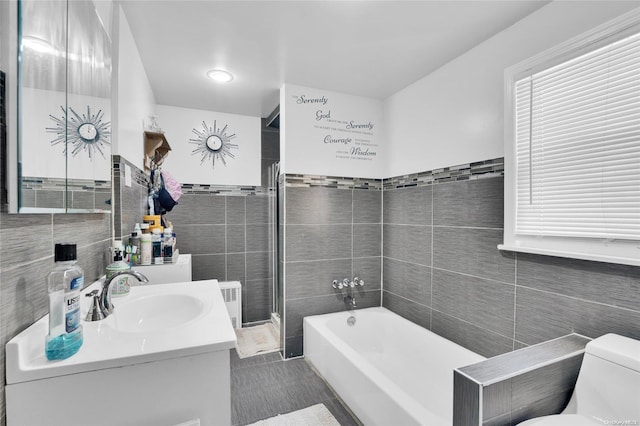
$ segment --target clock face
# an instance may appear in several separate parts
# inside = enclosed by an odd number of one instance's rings
[[[238,145],[230,142],[236,135],[227,133],[228,126],[226,125],[222,128],[217,128],[217,123],[214,119],[214,126],[208,126],[204,121],[202,131],[195,128],[191,131],[198,137],[189,140],[189,142],[198,146],[192,151],[192,155],[201,155],[201,164],[210,159],[212,167],[215,167],[216,162],[222,162],[226,167],[227,159],[236,157],[231,151],[233,149],[238,149]]]
[[[95,126],[91,123],[84,123],[78,127],[78,133],[81,138],[86,142],[93,142],[96,138],[98,132]]]
[[[68,152],[75,157],[78,153],[85,152],[91,161],[97,152],[105,159],[111,135],[110,122],[103,121],[104,113],[100,109],[97,113],[93,113],[88,105],[85,113],[80,114],[70,107],[66,108],[61,105],[62,116],[58,117],[51,115],[49,116],[55,123],[57,127],[50,127],[46,129],[47,133],[56,133],[56,138],[50,142],[52,146],[59,144],[63,146],[63,154],[67,156],[67,148],[72,149]]]
[[[212,151],[218,151],[222,148],[223,144],[223,142],[221,138],[217,135],[210,135],[206,140],[206,147]]]

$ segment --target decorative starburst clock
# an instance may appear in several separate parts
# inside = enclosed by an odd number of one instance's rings
[[[91,112],[91,107],[87,106],[86,114],[81,115],[76,112],[70,106],[68,109],[71,113],[69,116],[62,105],[61,108],[63,113],[61,117],[49,116],[56,123],[56,127],[46,128],[47,133],[54,133],[58,136],[51,141],[51,145],[64,144],[63,154],[66,155],[69,145],[71,148],[71,152],[74,157],[79,153],[83,151],[87,153],[90,160],[92,160],[96,152],[100,153],[103,158],[106,158],[104,151],[105,145],[109,145],[111,133],[110,126],[110,122],[102,122],[104,115],[102,110],[98,110],[95,114]]]
[[[202,155],[200,165],[210,159],[213,168],[217,162],[221,162],[225,167],[227,162],[226,157],[235,158],[235,156],[230,149],[238,149],[238,145],[230,142],[236,136],[235,134],[227,135],[227,124],[222,129],[218,128],[215,119],[212,127],[207,126],[206,122],[202,122],[203,129],[201,132],[194,127],[192,131],[197,137],[188,141],[198,146],[192,151],[192,155]]]

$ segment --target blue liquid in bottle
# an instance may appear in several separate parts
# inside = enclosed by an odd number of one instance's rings
[[[82,270],[76,263],[76,244],[55,244],[55,266],[47,278],[49,297],[49,333],[46,337],[45,348],[47,359],[52,360],[58,360],[65,359],[78,352],[83,343],[83,339],[80,310],[80,295],[84,282],[84,275]]]

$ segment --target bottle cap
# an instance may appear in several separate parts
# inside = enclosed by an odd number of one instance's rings
[[[66,244],[56,243],[54,250],[54,258],[55,262],[64,261],[69,261],[76,260],[77,258],[76,244]]]
[[[153,229],[152,232],[154,235],[158,235],[162,233],[161,229],[157,227]]]

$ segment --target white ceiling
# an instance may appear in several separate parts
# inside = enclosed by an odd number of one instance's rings
[[[283,82],[379,99],[385,99],[549,2],[547,1],[484,1],[252,1],[125,0],[120,3],[127,17],[158,104],[265,117],[279,104],[279,89]],[[234,81],[225,85],[216,84],[205,76],[211,68],[226,68],[235,75]]]

